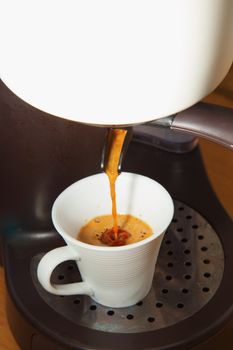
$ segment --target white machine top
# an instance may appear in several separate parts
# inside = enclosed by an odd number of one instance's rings
[[[225,76],[231,64],[233,51],[232,18],[226,16],[231,2],[227,0],[116,0],[64,0],[17,1],[7,0],[2,7],[0,28],[2,37],[1,44],[0,67],[1,79],[19,97],[35,107],[56,116],[89,124],[100,125],[126,125],[142,123],[175,113],[194,104],[215,88]]]

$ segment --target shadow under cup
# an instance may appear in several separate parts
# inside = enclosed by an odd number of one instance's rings
[[[108,178],[102,173],[88,177],[76,182],[61,193],[54,203],[52,211],[52,219],[55,227],[67,244],[67,246],[55,249],[47,253],[41,260],[38,266],[38,279],[45,289],[51,293],[60,295],[83,294],[90,295],[93,299],[101,304],[111,307],[125,307],[133,305],[144,298],[151,288],[156,262],[163,236],[172,219],[174,210],[173,202],[167,191],[156,181],[141,175],[129,173],[121,173],[116,183],[117,210],[119,214],[130,214],[144,221],[152,228],[153,234],[145,240],[129,245],[114,247],[96,246],[83,243],[76,239],[79,230],[90,220],[97,216],[111,214],[112,206]],[[52,285],[50,279],[52,271],[59,263],[72,259],[76,260],[83,282],[60,285]]]

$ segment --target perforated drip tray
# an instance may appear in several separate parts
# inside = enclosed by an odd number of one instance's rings
[[[102,306],[86,296],[55,296],[45,291],[38,282],[36,274],[37,265],[43,254],[38,255],[33,258],[31,264],[31,274],[36,288],[41,297],[55,311],[76,324],[90,328],[107,332],[132,333],[151,331],[177,323],[189,317],[199,311],[213,296],[221,283],[224,267],[224,252],[217,234],[204,218],[193,209],[178,201],[174,201],[175,205],[175,211],[174,218],[164,237],[156,267],[152,288],[147,297],[136,305],[128,308],[115,309]],[[81,278],[75,262],[69,261],[58,266],[54,271],[52,277],[52,283],[67,283],[80,281]]]

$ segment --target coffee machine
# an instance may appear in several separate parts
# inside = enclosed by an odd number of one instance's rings
[[[7,282],[7,315],[13,333],[22,350],[45,348],[49,350],[74,349],[190,349],[203,350],[219,348],[219,331],[232,342],[231,333],[233,322],[233,284],[231,276],[233,241],[231,237],[233,224],[212,189],[205,171],[195,135],[201,134],[232,148],[232,110],[216,106],[194,104],[212,90],[223,79],[232,61],[232,21],[228,20],[232,1],[191,1],[188,7],[180,0],[167,12],[168,1],[160,2],[161,8],[154,9],[154,2],[148,2],[145,9],[138,1],[133,8],[131,1],[120,2],[113,8],[113,2],[85,2],[92,8],[79,8],[79,24],[95,23],[96,33],[88,26],[84,27],[88,38],[97,40],[106,30],[106,22],[114,39],[114,45],[109,44],[103,67],[97,48],[105,49],[104,42],[96,41],[101,46],[88,46],[86,50],[95,47],[98,64],[89,72],[84,68],[82,87],[75,85],[83,72],[73,70],[75,63],[68,54],[59,61],[59,44],[67,49],[72,40],[66,43],[66,27],[60,25],[66,16],[67,5],[64,9],[59,1],[56,7],[34,7],[24,0],[12,14],[10,6],[6,6],[5,19],[11,14],[22,25],[13,34],[8,27],[1,64],[2,69],[1,98],[1,194],[1,254]],[[175,215],[162,244],[152,289],[146,298],[130,308],[116,309],[104,307],[83,296],[54,296],[44,291],[38,282],[36,274],[37,265],[45,252],[64,244],[53,228],[50,215],[53,201],[62,190],[77,180],[100,171],[100,159],[107,127],[116,125],[133,126],[134,134],[122,166],[122,170],[143,174],[156,180],[169,190],[175,202]],[[211,44],[201,57],[197,54],[189,64],[198,64],[197,59],[206,60],[191,78],[192,68],[183,66],[182,57],[191,57],[190,45],[181,45],[182,53],[173,59],[171,75],[152,70],[155,65],[153,60],[147,62],[148,71],[134,79],[134,74],[144,56],[139,55],[136,63],[127,55],[128,65],[124,65],[120,50],[114,50],[120,36],[126,49],[131,41],[135,44],[132,49],[135,55],[137,45],[130,29],[138,29],[138,20],[151,16],[147,26],[142,26],[136,31],[138,39],[148,37],[148,42],[141,39],[140,45],[146,50],[151,42],[151,31],[155,12],[158,16],[157,25],[168,24],[159,20],[159,13],[167,14],[169,21],[178,26],[174,33],[172,44],[177,45],[181,32],[187,40],[196,33],[198,39],[203,36],[199,53],[207,42]],[[70,261],[59,266],[53,273],[52,281],[59,283],[79,281],[81,277],[74,262]],[[155,75],[164,79],[160,89],[153,86]],[[132,70],[124,73],[126,90],[119,74],[124,67],[129,69],[132,63]],[[106,74],[90,80],[99,83],[92,88],[87,82],[100,71]],[[75,23],[71,7],[69,34],[73,33]],[[157,38],[163,49],[168,49],[164,43],[171,31],[163,35],[163,42]],[[45,20],[37,33],[33,22]],[[119,33],[113,32],[117,23],[115,17],[121,19]],[[187,74],[191,82],[189,92],[184,78]],[[48,35],[47,42],[39,41],[41,33]],[[199,23],[190,22],[189,11]],[[85,60],[90,70],[94,62],[89,62],[86,55]],[[51,10],[57,17],[51,25]],[[221,55],[217,55],[216,47],[221,44]],[[133,18],[128,29],[129,13]],[[194,30],[195,24],[200,26],[197,34]],[[163,51],[163,59],[171,58]],[[30,29],[37,36],[30,38]],[[78,101],[75,97],[78,92],[82,94]],[[152,88],[154,94],[145,97]],[[167,88],[167,102],[163,99]],[[191,30],[182,31],[185,25]],[[41,45],[48,45],[45,52]],[[54,35],[60,27],[59,36]],[[113,52],[118,61],[113,61]],[[48,61],[52,64],[45,70]],[[179,27],[181,17],[183,26]]]

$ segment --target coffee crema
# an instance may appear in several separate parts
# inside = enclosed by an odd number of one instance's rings
[[[104,215],[95,217],[82,227],[77,236],[77,239],[81,242],[97,246],[117,246],[133,244],[143,240],[151,236],[153,232],[150,226],[140,219],[131,215],[123,215],[117,214],[118,232],[118,239],[114,241],[114,235],[111,240],[111,235],[109,235],[109,231],[111,231],[113,227],[113,215]],[[107,233],[106,237],[110,240],[106,242],[104,240],[104,234]],[[112,231],[113,235],[115,233]]]

